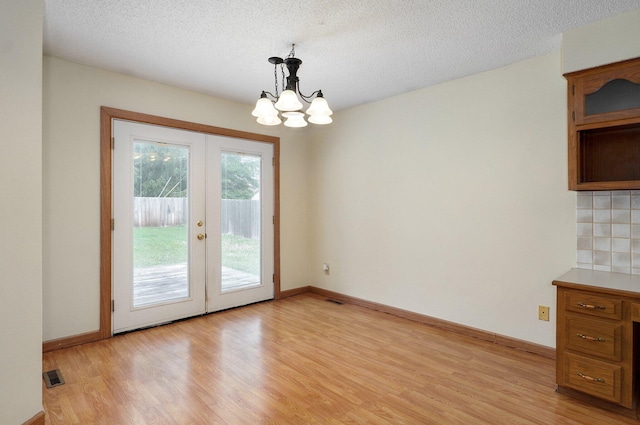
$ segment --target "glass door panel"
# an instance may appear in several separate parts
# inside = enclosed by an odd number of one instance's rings
[[[189,298],[189,252],[188,248],[189,204],[189,147],[141,141],[134,141],[133,146],[133,253],[133,304],[134,308],[160,303]]]
[[[261,284],[261,204],[260,195],[261,157],[230,152],[221,152],[221,159],[221,288],[223,292],[245,289]]]

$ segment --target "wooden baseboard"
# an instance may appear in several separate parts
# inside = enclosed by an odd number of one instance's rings
[[[467,336],[494,343],[498,345],[504,346],[536,354],[551,359],[556,359],[555,349],[526,341],[501,335],[486,331],[451,322],[416,313],[382,304],[369,301],[312,286],[309,286],[307,291],[330,299],[346,303],[352,304],[386,313],[457,333]]]
[[[305,286],[279,292],[278,299],[309,293],[313,293],[327,298],[375,310],[454,332],[467,336],[494,343],[500,345],[536,354],[547,358],[556,359],[555,349],[526,341],[513,338],[428,316],[379,303],[373,302],[312,286]],[[69,337],[43,342],[43,352],[52,351],[102,339],[101,331],[97,331]]]
[[[43,352],[47,352],[82,344],[97,341],[103,339],[102,335],[100,331],[95,331],[72,336],[43,342]]]
[[[293,296],[311,292],[311,288],[310,286],[306,286],[304,287],[296,288],[288,290],[282,291],[281,290],[280,295],[278,299],[280,299]]]
[[[29,420],[24,423],[23,425],[45,425],[45,412],[41,411]]]

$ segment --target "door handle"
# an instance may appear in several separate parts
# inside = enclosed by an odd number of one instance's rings
[[[200,240],[202,240],[206,238],[206,234],[203,234],[201,233],[197,235],[197,239]]]

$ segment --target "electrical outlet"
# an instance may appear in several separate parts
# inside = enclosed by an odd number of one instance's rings
[[[547,306],[539,306],[538,311],[539,316],[539,320],[545,321],[549,321],[549,307]]]

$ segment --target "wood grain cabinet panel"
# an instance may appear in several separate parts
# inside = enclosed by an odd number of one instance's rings
[[[640,303],[632,303],[631,306],[631,317],[633,322],[640,322]]]
[[[572,83],[569,87],[571,104],[569,105],[573,112],[572,121],[576,125],[592,124],[636,117],[640,116],[640,100],[637,95],[640,90],[640,59],[629,60],[571,73],[565,76]]]
[[[621,403],[622,387],[622,366],[568,353],[564,357],[564,362],[565,384],[570,387],[588,394],[617,403]]]
[[[640,189],[640,58],[629,60],[566,74],[568,86],[568,150],[569,190],[599,190]]]
[[[604,318],[619,320],[622,318],[622,301],[619,299],[598,295],[581,292],[566,292],[564,307],[567,311]]]
[[[566,348],[597,357],[617,361],[622,360],[622,333],[623,325],[620,323],[611,323],[594,320],[585,319],[578,316],[567,315],[565,319],[565,328]]]

